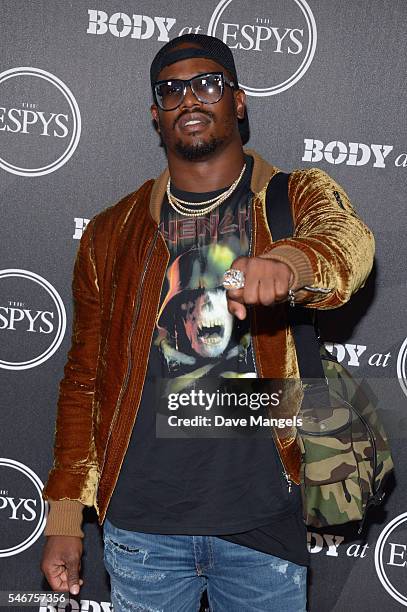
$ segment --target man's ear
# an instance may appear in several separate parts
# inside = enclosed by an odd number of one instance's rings
[[[159,117],[159,113],[158,108],[156,104],[152,104],[150,108],[151,113],[155,129],[156,129],[159,134],[160,132]]]
[[[238,119],[243,119],[245,115],[246,103],[246,96],[245,92],[241,89],[237,89],[234,93],[235,103],[236,112]]]

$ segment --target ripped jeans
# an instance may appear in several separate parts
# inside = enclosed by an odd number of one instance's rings
[[[307,568],[262,552],[212,536],[172,535],[151,534],[124,530],[116,527],[106,519],[103,526],[104,562],[111,580],[111,596],[114,612],[198,612],[202,593],[206,589],[211,612],[306,612],[306,580]]]

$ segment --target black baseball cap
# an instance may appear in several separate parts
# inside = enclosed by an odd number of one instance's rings
[[[211,59],[219,64],[228,71],[234,82],[238,85],[237,73],[234,58],[232,52],[228,46],[219,38],[203,34],[188,33],[174,38],[163,46],[156,54],[151,64],[150,71],[150,79],[154,97],[154,84],[158,79],[159,74],[163,68],[176,62],[184,59],[188,59],[196,57],[203,57]],[[242,143],[245,144],[249,139],[249,125],[247,113],[246,108],[244,118],[240,120],[238,125]],[[182,43],[192,43],[190,47],[176,48]]]

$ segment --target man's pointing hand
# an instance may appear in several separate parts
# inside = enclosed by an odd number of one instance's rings
[[[243,272],[245,277],[245,286],[240,289],[227,289],[228,308],[231,314],[242,320],[246,318],[247,314],[246,305],[262,305],[269,306],[277,302],[281,302],[287,300],[288,292],[294,279],[293,273],[289,266],[282,262],[268,258],[256,257],[239,257],[232,263],[231,268],[239,270]]]

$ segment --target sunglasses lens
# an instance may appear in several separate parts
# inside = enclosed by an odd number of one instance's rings
[[[164,83],[158,84],[155,89],[157,99],[158,103],[162,109],[167,110],[175,109],[181,102],[183,97],[183,81],[172,80]]]
[[[222,95],[222,80],[221,75],[215,74],[207,75],[197,77],[192,80],[192,87],[195,94],[201,102],[211,104],[219,101]]]

